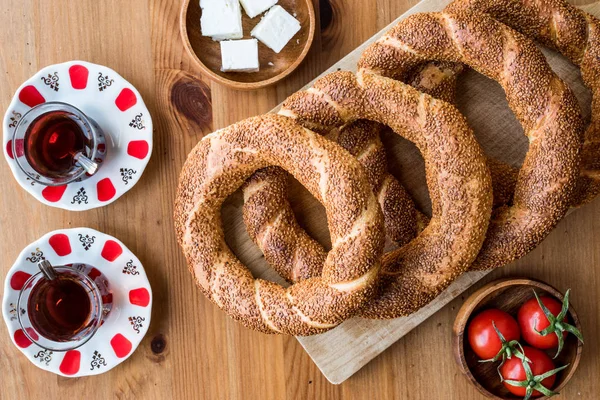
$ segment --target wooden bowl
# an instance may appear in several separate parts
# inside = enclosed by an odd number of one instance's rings
[[[500,381],[497,371],[498,363],[478,363],[478,356],[471,350],[466,333],[468,325],[473,317],[485,309],[496,308],[507,312],[515,317],[520,306],[526,301],[534,297],[533,288],[540,295],[547,295],[555,297],[562,302],[563,296],[558,290],[551,286],[542,282],[524,278],[522,279],[503,279],[489,283],[477,291],[467,299],[459,311],[454,323],[453,332],[453,343],[455,359],[461,371],[468,379],[482,394],[495,399],[521,399],[508,391]],[[554,362],[557,367],[562,365],[569,364],[568,368],[558,373],[554,388],[549,388],[556,392],[560,391],[572,377],[580,361],[583,346],[574,335],[568,334],[562,352]],[[580,322],[574,309],[570,306],[567,319],[581,331]],[[556,351],[550,350],[546,353],[552,358]],[[522,345],[526,345],[525,341],[521,341]]]
[[[312,0],[279,0],[278,4],[291,14],[296,14],[295,18],[301,23],[301,29],[289,42],[279,54],[267,47],[259,41],[259,53],[260,71],[250,73],[221,71],[221,60],[220,43],[201,35],[200,19],[202,11],[199,5],[199,0],[183,0],[180,16],[180,32],[186,51],[201,71],[212,80],[229,87],[241,90],[253,90],[271,85],[283,79],[296,69],[305,58],[311,46],[314,37],[316,22]],[[242,22],[244,34],[244,38],[250,38],[250,31],[261,21],[261,16],[250,19],[242,9]]]

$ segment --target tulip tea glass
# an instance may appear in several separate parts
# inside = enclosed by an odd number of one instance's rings
[[[108,287],[108,281],[94,268],[86,264],[73,264],[69,266],[58,266],[54,267],[47,261],[43,261],[38,264],[41,271],[29,278],[21,290],[18,300],[18,307],[26,311],[18,316],[22,330],[30,340],[45,349],[53,351],[68,351],[81,346],[91,339],[108,315],[112,307],[112,296]]]
[[[61,102],[47,102],[31,108],[19,121],[14,132],[12,144],[12,150],[20,169],[36,182],[48,186],[57,186],[84,179],[96,173],[106,155],[106,147],[104,134],[96,122],[75,107]]]

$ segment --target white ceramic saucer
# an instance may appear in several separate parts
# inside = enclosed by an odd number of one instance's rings
[[[3,125],[3,147],[5,156],[15,177],[21,186],[40,201],[48,205],[69,210],[81,211],[103,206],[115,201],[137,183],[149,160],[152,150],[152,120],[139,92],[128,82],[113,70],[103,66],[81,61],[72,61],[53,65],[44,68],[20,86],[16,92],[5,114]],[[64,186],[48,187],[36,183],[19,168],[13,157],[12,142],[13,134],[19,120],[31,107],[49,101],[58,101],[71,104],[93,119],[102,129],[106,136],[107,157],[97,174],[80,182],[74,182]]]
[[[99,374],[108,371],[128,358],[135,350],[146,333],[150,323],[152,303],[152,292],[143,267],[135,255],[121,242],[110,236],[89,228],[77,228],[51,232],[26,247],[20,254],[6,277],[2,307],[3,316],[13,343],[34,364],[43,369],[63,376],[76,377]],[[91,339],[79,348],[65,352],[54,352],[45,350],[29,340],[19,325],[17,313],[25,311],[16,309],[20,289],[30,276],[38,272],[38,262],[45,259],[53,265],[64,265],[84,262],[98,268],[86,272],[93,280],[99,275],[98,271],[108,280],[112,298],[112,309],[102,325]]]

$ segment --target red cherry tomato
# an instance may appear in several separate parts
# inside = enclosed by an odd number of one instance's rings
[[[502,348],[502,343],[492,324],[492,320],[507,342],[520,339],[520,333],[518,325],[515,319],[506,312],[496,309],[490,309],[482,312],[473,318],[468,327],[468,339],[471,347],[476,354],[482,359],[490,359],[495,357]]]
[[[540,350],[528,346],[524,346],[524,354],[531,362],[529,365],[534,376],[540,375],[546,372],[553,370],[555,366],[552,360],[547,354]],[[500,373],[504,379],[516,381],[523,381],[527,380],[526,372],[520,359],[514,356],[510,359],[507,359],[504,364],[500,367]],[[503,381],[504,386],[512,393],[518,396],[522,397],[526,395],[526,387],[519,387],[511,385]],[[541,381],[541,385],[551,390],[556,380],[556,375],[553,375]],[[532,396],[537,397],[543,394],[534,389]]]
[[[523,304],[519,310],[517,317],[520,329],[524,340],[531,346],[541,349],[550,349],[558,347],[558,338],[556,333],[551,333],[545,336],[541,336],[536,330],[540,332],[549,326],[549,322],[543,311],[537,302],[536,298],[532,298]],[[541,296],[540,299],[553,315],[556,316],[561,312],[562,304],[554,298],[546,296]],[[563,332],[563,338],[567,336],[567,332]]]

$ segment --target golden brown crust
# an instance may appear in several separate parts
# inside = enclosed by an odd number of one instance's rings
[[[315,133],[300,127],[288,118],[276,115],[266,115],[245,120],[203,138],[189,155],[181,173],[175,204],[174,220],[177,237],[197,284],[206,296],[232,317],[250,328],[267,333],[283,333],[293,335],[308,335],[323,332],[336,326],[351,315],[373,295],[379,272],[379,263],[384,243],[383,217],[361,166],[352,156],[338,146]],[[238,260],[225,243],[220,214],[222,202],[239,187],[253,172],[270,165],[277,165],[287,170],[307,188],[325,207],[333,245],[324,263],[322,276],[301,281],[285,289],[274,283],[254,278],[248,269]]]
[[[401,82],[362,72],[357,76],[347,72],[336,72],[316,81],[312,89],[294,94],[283,103],[282,112],[302,120],[326,126],[328,120],[338,120],[340,125],[356,119],[367,119],[385,124],[415,144],[425,159],[426,175],[432,201],[433,216],[429,222],[424,218],[418,218],[421,225],[429,223],[417,238],[392,253],[394,258],[384,257],[383,275],[388,285],[381,290],[385,293],[395,292],[393,296],[378,298],[361,310],[363,316],[379,318],[391,318],[412,313],[424,305],[444,289],[459,275],[467,269],[478,253],[481,241],[485,235],[492,204],[491,181],[484,157],[462,115],[450,104],[435,99]],[[337,112],[338,118],[331,118]],[[404,275],[412,277],[409,281]]]
[[[573,191],[578,173],[582,132],[582,123],[576,100],[566,84],[554,74],[535,45],[523,36],[485,15],[458,11],[414,15],[401,22],[379,40],[368,48],[359,62],[359,69],[393,77],[401,77],[416,66],[428,61],[461,62],[501,83],[506,92],[509,104],[521,123],[530,142],[530,147],[516,184],[513,205],[495,211],[485,243],[475,264],[475,268],[491,268],[503,265],[524,255],[538,244],[564,215],[573,197]],[[408,280],[415,279],[405,275]]]
[[[326,256],[326,251],[301,228],[295,218],[290,203],[285,199],[287,176],[281,169],[274,167],[257,172],[244,187],[244,205],[243,209],[244,221],[252,240],[260,248],[269,264],[289,283],[320,275],[322,263]],[[429,218],[416,209],[414,202],[406,190],[396,178],[388,172],[385,150],[379,136],[383,127],[377,123],[365,120],[358,120],[329,132],[326,125],[313,121],[298,121],[309,129],[315,129],[340,145],[358,159],[365,168],[369,181],[383,211],[387,237],[399,248],[411,240],[427,226]],[[458,74],[463,70],[462,64],[433,62],[418,67],[411,72],[407,80],[411,85],[423,92],[446,101],[453,102]],[[337,122],[337,116],[329,113],[328,118]],[[260,231],[268,234],[259,235]]]
[[[574,191],[579,173],[580,149],[583,129],[576,100],[565,84],[552,72],[539,51],[526,38],[486,16],[469,14],[455,8],[452,12],[413,15],[402,22],[366,50],[359,64],[358,76],[340,71],[319,79],[312,89],[292,95],[285,103],[282,111],[314,129],[325,132],[365,119],[385,124],[415,143],[425,158],[427,180],[432,201],[432,219],[414,215],[415,227],[424,228],[415,240],[382,257],[382,282],[378,296],[368,303],[375,289],[378,256],[383,242],[382,217],[373,196],[364,187],[386,187],[386,174],[371,175],[369,182],[349,153],[311,132],[301,129],[284,117],[266,116],[246,120],[207,137],[192,151],[182,173],[175,208],[176,233],[198,285],[213,302],[249,327],[268,333],[313,334],[329,329],[352,315],[362,304],[361,315],[372,318],[393,318],[414,312],[433,299],[475,260],[474,268],[492,268],[514,260],[534,248],[558,222],[575,198]],[[307,278],[286,289],[270,282],[255,280],[224,244],[219,213],[221,202],[254,171],[270,164],[288,168],[325,205],[334,247],[325,260],[321,276],[316,278],[320,261],[308,253],[306,266],[288,277],[292,280]],[[438,72],[462,62],[502,84],[510,104],[530,141],[530,148],[517,181],[513,170],[499,164],[490,164],[504,194],[515,188],[511,206],[502,206],[495,210],[487,230],[492,202],[490,177],[486,162],[463,117],[448,103],[438,101],[399,82],[382,76],[403,79],[426,87],[440,81],[438,73],[427,69],[428,61],[439,61]],[[264,222],[273,225],[274,218],[294,217],[267,196],[281,198],[286,185],[280,181],[266,182],[271,185],[257,201]],[[582,64],[598,50],[582,52],[576,40],[556,45]],[[583,159],[591,164],[600,164],[593,153],[600,149],[598,142],[588,140]],[[373,171],[381,171],[381,158],[375,153],[364,158]],[[295,256],[283,242],[276,245],[284,264]],[[594,189],[596,175],[592,170],[581,185],[590,194]],[[442,78],[440,97],[449,91],[453,78],[452,73]],[[303,231],[276,229],[285,238],[302,235]],[[559,31],[562,21],[553,16],[552,35]],[[259,228],[249,230],[257,241],[266,233]],[[589,38],[598,34],[596,26],[587,25]],[[589,82],[598,80],[599,73],[588,74]],[[247,187],[264,184],[260,180],[247,182]],[[348,139],[349,149],[356,149],[357,141]],[[566,17],[577,20],[578,16],[572,13]]]
[[[324,248],[304,231],[297,222],[287,196],[289,177],[287,172],[278,167],[269,167],[255,172],[245,183],[242,188],[244,196],[243,217],[247,230],[252,241],[258,245],[270,266],[274,268],[279,275],[291,283],[310,278],[320,276],[327,254]]]
[[[554,48],[580,67],[584,84],[592,91],[591,121],[586,130],[582,153],[582,165],[571,206],[577,207],[593,200],[600,192],[600,20],[563,0],[456,0],[445,9],[450,12],[465,11],[484,13],[534,39],[549,47]]]
[[[408,78],[404,81],[417,89],[434,97],[452,103],[455,101],[456,86],[458,78],[464,69],[464,65],[459,63],[445,62],[438,62],[434,61],[417,66],[414,70],[409,73]]]
[[[279,168],[271,167],[256,172],[243,187],[244,196],[243,217],[250,237],[263,253],[268,263],[285,279],[291,283],[321,275],[322,264],[326,257],[326,250],[302,229],[295,218],[293,211],[287,197],[288,174]],[[402,185],[387,172],[387,165],[384,148],[379,138],[380,128],[378,124],[365,121],[357,121],[344,128],[330,132],[327,137],[340,145],[358,159],[365,169],[370,184],[383,211],[386,235],[399,246],[403,245],[414,238],[417,232],[417,221],[418,213],[412,200]]]
[[[244,194],[243,217],[250,237],[263,253],[268,263],[288,282],[293,282],[319,276],[326,253],[325,249],[302,229],[296,220],[286,195],[287,191],[287,174],[276,166],[259,171],[251,177],[243,188]],[[327,138],[337,143],[351,154],[356,157],[364,168],[371,187],[382,209],[384,217],[386,236],[399,247],[416,237],[418,226],[417,218],[422,214],[416,210],[414,202],[403,186],[387,171],[387,162],[384,148],[379,136],[382,128],[379,124],[364,120],[358,120],[340,128],[332,130],[313,121],[300,122],[306,127],[315,127],[322,132],[327,132]]]
[[[488,157],[487,161],[492,179],[494,202],[494,208],[496,208],[507,205],[512,201],[515,189],[518,179],[519,168],[514,167],[500,161]]]
[[[397,245],[401,246],[407,243],[415,237],[417,232],[417,211],[414,202],[406,190],[395,177],[388,172],[386,152],[380,138],[380,134],[383,128],[381,124],[366,120],[358,120],[338,130],[334,130],[328,137],[333,140],[357,158],[365,170],[373,191],[381,207],[383,212],[387,237]]]

